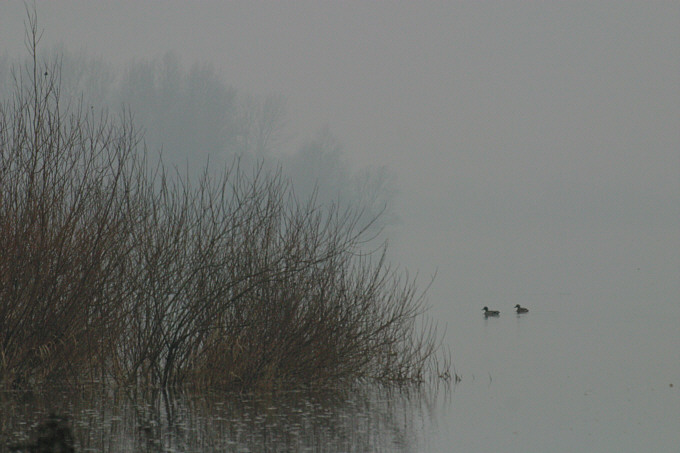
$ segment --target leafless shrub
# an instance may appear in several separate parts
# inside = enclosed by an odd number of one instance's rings
[[[43,381],[57,376],[81,379],[85,374],[92,380],[102,371],[103,347],[107,340],[105,326],[119,314],[118,300],[111,298],[119,283],[115,275],[124,261],[127,226],[124,193],[135,171],[138,137],[126,116],[114,122],[105,114],[96,117],[92,111],[84,112],[80,105],[62,105],[59,89],[59,63],[38,63],[35,51],[39,40],[35,15],[30,15],[26,41],[32,57],[31,64],[15,70],[13,76],[15,89],[13,97],[3,103],[0,112],[0,296],[0,377],[4,382]]]
[[[54,381],[78,383],[97,381],[147,388],[188,385],[270,389],[277,386],[330,385],[362,379],[399,383],[420,382],[443,362],[436,360],[439,341],[433,324],[417,325],[425,309],[415,281],[386,263],[386,247],[367,251],[371,228],[360,211],[348,207],[320,205],[314,196],[304,201],[297,198],[281,172],[267,172],[262,164],[248,172],[235,161],[218,176],[207,169],[198,181],[166,169],[162,163],[150,165],[129,113],[115,119],[75,103],[63,106],[59,89],[59,63],[39,63],[35,52],[39,39],[35,14],[29,13],[27,36],[32,62],[14,72],[14,95],[0,108],[0,382],[7,386],[30,386]]]

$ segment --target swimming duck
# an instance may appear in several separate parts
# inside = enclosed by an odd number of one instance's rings
[[[515,307],[518,314],[523,313],[528,313],[528,308],[521,307],[518,303]]]
[[[497,311],[489,310],[486,306],[482,309],[486,312],[483,314],[487,317],[491,316],[496,317],[500,316],[499,315],[499,311]]]

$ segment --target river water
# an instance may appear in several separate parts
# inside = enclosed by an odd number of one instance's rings
[[[323,393],[285,392],[263,397],[216,393],[167,395],[139,398],[113,394],[51,392],[47,395],[4,394],[0,401],[1,451],[7,451],[7,445],[28,439],[33,428],[51,411],[69,416],[78,451],[226,451],[243,452],[278,451],[531,452],[613,451],[620,452],[678,452],[680,437],[680,307],[670,301],[628,301],[606,296],[590,297],[568,294],[535,294],[494,304],[487,301],[458,302],[437,313],[448,320],[447,337],[459,382],[416,390],[388,390],[371,386],[359,387],[350,392]],[[485,319],[480,308],[484,305],[501,310],[501,317]],[[529,313],[518,316],[512,311],[516,302],[531,308]]]

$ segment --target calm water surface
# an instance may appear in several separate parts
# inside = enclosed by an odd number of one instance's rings
[[[347,393],[315,394],[294,392],[258,397],[237,394],[167,395],[139,398],[122,395],[91,393],[74,394],[57,391],[39,395],[25,394],[3,394],[0,403],[0,452],[9,451],[9,445],[28,442],[38,423],[45,420],[50,412],[66,415],[73,430],[78,451],[109,452],[149,451],[178,452],[229,451],[239,452],[340,451],[420,451],[428,445],[424,435],[429,432],[433,408],[441,397],[424,392],[392,391],[366,386]]]
[[[448,307],[447,315],[455,365],[463,381],[454,387],[450,407],[439,407],[439,424],[444,425],[433,451],[488,452],[548,452],[598,451],[637,452],[644,451],[677,452],[680,444],[680,308],[676,301],[632,301],[609,296],[588,297],[570,294],[544,294],[510,297],[503,301],[473,301]],[[484,319],[480,308],[485,305],[501,310],[501,317]],[[516,303],[529,307],[531,312],[517,316],[512,309]],[[478,319],[461,321],[476,311]]]
[[[25,440],[33,427],[51,410],[69,415],[80,451],[223,451],[246,452],[274,451],[533,452],[610,451],[623,452],[677,452],[680,439],[680,308],[672,303],[659,303],[650,311],[651,302],[633,303],[605,297],[593,298],[561,294],[524,296],[503,301],[473,301],[452,305],[436,315],[449,321],[447,334],[460,384],[402,393],[368,386],[348,393],[325,394],[285,393],[263,398],[229,394],[163,395],[134,401],[123,395],[51,393],[47,395],[4,394],[0,399],[0,438],[5,452],[7,443]],[[481,306],[502,310],[500,318],[483,318]],[[517,302],[530,308],[529,314],[518,316],[512,310]]]

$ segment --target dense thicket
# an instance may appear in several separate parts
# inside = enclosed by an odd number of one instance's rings
[[[32,57],[30,64],[14,69],[14,94],[0,106],[0,385],[26,387],[52,382],[100,382],[158,388],[184,384],[246,388],[268,388],[280,385],[330,385],[362,378],[396,382],[421,381],[427,371],[435,371],[437,342],[432,327],[416,325],[423,308],[413,280],[393,270],[385,261],[385,248],[364,252],[368,228],[360,210],[298,199],[280,172],[241,169],[237,159],[217,177],[210,170],[197,180],[149,162],[130,114],[113,117],[61,96],[59,63],[41,63],[36,55],[38,32],[32,15],[28,35]]]

